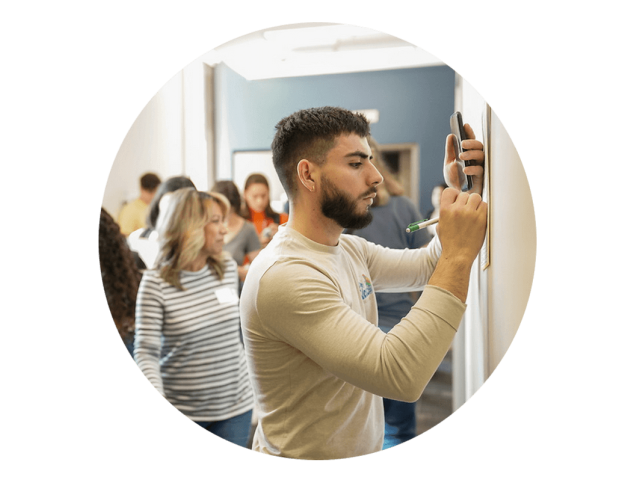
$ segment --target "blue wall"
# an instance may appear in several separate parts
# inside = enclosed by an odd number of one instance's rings
[[[446,66],[315,76],[248,81],[223,64],[215,68],[216,99],[216,123],[225,122],[231,152],[246,150],[269,150],[277,122],[297,110],[328,105],[354,110],[376,108],[380,113],[380,121],[371,126],[372,135],[380,143],[418,143],[420,148],[420,212],[425,213],[431,209],[431,189],[442,181],[442,166],[445,139],[449,131],[449,118],[454,108],[454,71]],[[217,136],[222,130],[216,129]]]

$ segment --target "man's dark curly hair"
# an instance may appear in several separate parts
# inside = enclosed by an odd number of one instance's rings
[[[370,133],[369,121],[362,114],[356,113],[337,107],[322,107],[301,110],[281,120],[276,126],[276,132],[272,145],[272,150],[274,167],[285,190],[290,199],[295,195],[297,187],[297,164],[302,158],[321,165],[326,159],[326,154],[335,144],[336,138],[341,135],[354,133],[362,137],[367,137]]]

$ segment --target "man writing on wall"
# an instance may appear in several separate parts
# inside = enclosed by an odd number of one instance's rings
[[[327,107],[299,111],[279,122],[272,146],[274,166],[290,200],[290,220],[256,259],[246,279],[241,304],[241,319],[250,375],[257,401],[258,423],[252,449],[273,455],[309,459],[330,459],[351,457],[381,450],[384,433],[383,397],[409,402],[417,400],[449,348],[464,311],[471,267],[485,236],[487,207],[478,193],[463,193],[451,188],[443,192],[438,234],[427,248],[414,250],[388,250],[351,235],[342,235],[343,228],[361,228],[371,221],[370,205],[383,178],[371,163],[371,150],[366,140],[370,126],[363,116],[339,108]],[[424,291],[409,314],[386,335],[377,326],[377,310],[374,291],[400,291],[419,290]],[[465,173],[474,176],[474,185],[481,187],[484,157],[480,141],[466,140],[468,159],[476,161],[476,166],[465,168]],[[445,173],[453,163],[452,137],[446,138]]]

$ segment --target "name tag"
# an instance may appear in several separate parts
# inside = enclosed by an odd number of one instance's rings
[[[214,292],[220,304],[238,304],[239,300],[238,296],[233,289],[229,288],[222,288],[214,290]]]

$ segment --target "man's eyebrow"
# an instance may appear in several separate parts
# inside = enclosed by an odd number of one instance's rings
[[[370,159],[373,157],[369,155],[368,156],[365,152],[357,150],[356,151],[346,154],[344,158],[354,157],[358,157],[362,159]]]

